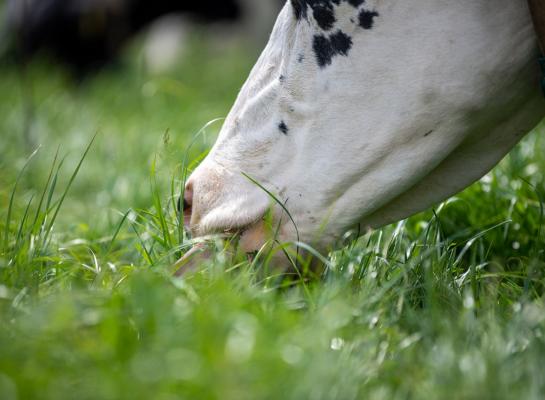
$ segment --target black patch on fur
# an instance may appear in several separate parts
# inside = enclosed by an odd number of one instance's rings
[[[313,50],[319,67],[324,68],[332,63],[333,58],[339,55],[347,57],[353,45],[352,37],[341,30],[335,28],[337,21],[335,13],[337,7],[343,2],[347,3],[356,9],[353,17],[348,20],[366,30],[372,29],[374,24],[374,19],[379,16],[379,13],[373,10],[369,10],[362,7],[365,3],[365,0],[290,0],[297,20],[306,19],[310,19],[309,8],[312,17],[320,29],[320,30],[313,35]],[[297,60],[300,64],[305,57],[299,55]],[[330,31],[336,32],[329,35],[325,33]]]
[[[336,21],[333,7],[334,6],[330,3],[325,2],[317,4],[313,7],[313,16],[320,28],[326,31],[332,29]]]
[[[374,22],[374,18],[379,16],[379,15],[376,11],[372,11],[366,10],[365,9],[360,12],[359,17],[359,25],[364,29],[368,30],[372,29]]]
[[[323,68],[331,64],[333,57],[338,55],[347,56],[351,48],[353,43],[351,38],[340,30],[328,37],[321,35],[314,35],[313,47],[319,66]]]
[[[365,1],[366,0],[347,0],[349,4],[356,8],[362,5]]]
[[[364,0],[291,0],[291,3],[296,20],[306,19],[308,16],[308,7],[312,8],[312,14],[316,21],[323,30],[327,30],[332,29],[335,21],[334,5],[338,6],[343,1],[348,3],[355,8],[357,8],[366,2]]]
[[[287,135],[289,131],[289,129],[285,122],[283,121],[282,120],[278,126],[279,130],[285,135]]]
[[[315,53],[319,66],[323,68],[324,67],[331,64],[333,55],[333,50],[331,45],[328,39],[323,35],[315,35],[313,42],[313,49]]]
[[[296,19],[299,20],[305,18],[307,18],[307,4],[306,0],[291,0],[292,8],[293,8]]]
[[[339,30],[334,34],[330,36],[330,41],[334,50],[336,54],[341,54],[339,55],[347,56],[349,51],[352,46],[352,39],[346,34]]]

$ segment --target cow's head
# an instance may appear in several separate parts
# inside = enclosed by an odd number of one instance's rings
[[[446,7],[444,2],[424,1],[417,8],[412,2],[371,0],[290,0],[282,10],[267,46],[250,75],[230,113],[211,152],[191,176],[186,185],[186,211],[193,234],[198,236],[227,231],[245,230],[249,237],[246,243],[247,250],[256,250],[263,239],[254,233],[267,210],[272,208],[280,240],[299,240],[322,246],[332,242],[348,229],[363,221],[365,226],[378,225],[406,216],[459,190],[486,172],[516,140],[506,140],[470,166],[474,160],[461,160],[469,167],[459,173],[449,157],[464,147],[469,134],[475,133],[465,117],[478,114],[486,100],[500,97],[467,60],[481,59],[491,46],[518,33],[516,47],[504,49],[512,61],[502,78],[510,82],[528,65],[534,44],[530,28],[524,28],[530,19],[523,3],[501,0],[502,5],[484,13],[481,2],[463,1],[464,5]],[[491,15],[507,22],[483,27],[476,15]],[[273,201],[264,188],[275,196],[290,213],[299,233],[278,202]],[[491,39],[475,40],[480,30],[489,29]],[[517,105],[504,97],[502,101],[512,109]],[[527,35],[519,35],[522,28]]]

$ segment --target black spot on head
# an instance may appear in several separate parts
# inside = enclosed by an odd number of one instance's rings
[[[374,22],[374,18],[380,15],[377,12],[373,11],[365,10],[365,9],[360,12],[359,17],[359,24],[362,28],[367,30],[372,29]]]
[[[346,2],[356,9],[365,3],[365,0],[291,0],[291,4],[294,12],[295,18],[299,20],[308,18],[308,8],[310,7],[314,18],[322,30],[331,30],[336,22],[334,6],[339,6],[342,2]],[[369,14],[368,17],[374,13],[369,11],[363,11]],[[371,27],[372,25],[372,16],[371,18]],[[363,25],[367,26],[369,25],[363,24]]]
[[[322,32],[313,34],[313,50],[319,66],[323,68],[331,64],[334,57],[339,55],[347,57],[353,45],[352,37],[343,32],[335,27],[337,21],[335,13],[336,7],[343,3],[347,3],[356,9],[355,14],[358,18],[349,18],[350,22],[357,24],[364,29],[369,30],[373,28],[375,17],[379,16],[378,12],[359,7],[365,4],[365,0],[291,0],[291,4],[294,10],[295,16],[298,20],[303,18],[308,21],[309,16],[308,13],[311,12],[314,19]],[[300,64],[304,59],[304,55],[299,55],[297,60]],[[327,35],[322,31],[334,31],[335,33]]]
[[[302,63],[303,62],[305,58],[304,54],[299,54],[297,58],[297,62],[300,63]]]
[[[293,8],[296,19],[299,20],[307,17],[307,5],[306,0],[291,0],[292,8]]]
[[[285,82],[285,77],[284,75],[280,75],[279,77],[279,81],[282,83]]]
[[[323,68],[326,66],[331,64],[334,53],[333,49],[329,40],[323,35],[315,35],[313,42],[313,49],[315,53],[319,66]]]
[[[334,34],[330,36],[330,41],[335,52],[340,55],[347,56],[349,51],[352,46],[352,39],[348,35],[343,32],[339,30]]]
[[[284,121],[281,121],[279,125],[278,126],[279,130],[285,135],[287,135],[289,131],[289,129]]]
[[[320,28],[326,31],[332,29],[336,21],[336,20],[332,4],[325,2],[315,5],[313,8],[313,16]]]
[[[364,0],[347,0],[349,4],[356,8],[363,4],[366,1]]]
[[[338,55],[347,56],[353,44],[351,38],[340,30],[329,36],[329,38],[323,35],[314,35],[313,47],[318,63],[321,68],[331,64],[334,56]]]

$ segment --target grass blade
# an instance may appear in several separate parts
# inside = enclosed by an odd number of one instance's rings
[[[52,217],[47,226],[45,233],[43,242],[44,244],[47,242],[47,238],[50,234],[57,217],[61,208],[72,185],[81,168],[81,167],[93,144],[98,134],[97,132],[92,138],[85,150],[77,165],[75,170],[72,174],[64,191],[62,194],[60,199],[57,204]]]
[[[23,167],[19,173],[17,177],[12,191],[10,197],[6,219],[6,223],[5,227],[4,238],[3,252],[7,253],[8,249],[9,239],[9,229],[11,221],[12,211],[13,213],[13,205],[17,188],[20,181],[26,169],[34,157],[39,151],[40,147],[38,147],[28,158]]]

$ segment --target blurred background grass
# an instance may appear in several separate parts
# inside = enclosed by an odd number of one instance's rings
[[[0,87],[2,98],[0,113],[4,116],[2,123],[2,165],[7,171],[17,171],[30,153],[40,145],[45,156],[32,165],[27,179],[36,179],[34,183],[42,182],[49,170],[50,157],[60,145],[61,153],[72,153],[72,160],[79,158],[81,150],[97,132],[99,136],[96,147],[87,160],[88,166],[82,172],[82,178],[76,185],[74,194],[87,197],[90,206],[113,207],[130,204],[141,206],[149,203],[150,190],[142,181],[142,177],[149,174],[152,158],[159,157],[166,170],[180,163],[184,149],[192,138],[208,121],[225,116],[250,68],[255,55],[235,46],[226,49],[219,46],[201,44],[205,39],[197,35],[191,39],[189,54],[167,74],[155,76],[147,73],[136,44],[124,62],[78,84],[70,79],[67,71],[42,63],[31,64],[23,70],[13,65],[4,65]],[[215,134],[221,126],[221,121],[210,128],[210,135]],[[213,136],[208,136],[207,146],[212,143]],[[201,140],[199,151],[205,150]]]
[[[544,201],[545,142],[543,127],[530,134],[493,172],[455,198],[408,220],[358,238],[347,236],[345,247],[329,256],[330,267],[321,277],[301,283],[259,273],[259,267],[242,259],[230,260],[220,251],[201,273],[181,281],[171,277],[168,268],[184,245],[179,239],[165,240],[160,216],[165,215],[169,233],[176,232],[176,217],[170,202],[171,184],[181,185],[181,163],[190,140],[208,121],[225,116],[258,54],[258,48],[243,41],[224,41],[197,29],[189,37],[185,53],[167,73],[150,73],[143,54],[143,38],[136,39],[115,64],[78,82],[52,60],[42,56],[23,68],[7,57],[0,67],[0,399],[255,399],[260,398],[369,399],[460,399],[543,398],[545,391],[545,303],[543,299],[545,262]],[[51,202],[58,201],[85,149],[96,133],[96,138],[54,224],[52,235],[41,248],[35,244],[44,236],[41,225],[32,226],[26,216],[37,212],[37,202],[47,181],[56,151],[65,158]],[[217,121],[191,151],[190,158],[197,161],[210,147],[222,123]],[[17,176],[36,147],[40,150],[28,165],[14,192]],[[40,211],[46,227],[52,212]],[[14,193],[14,205],[7,223],[10,198]]]

